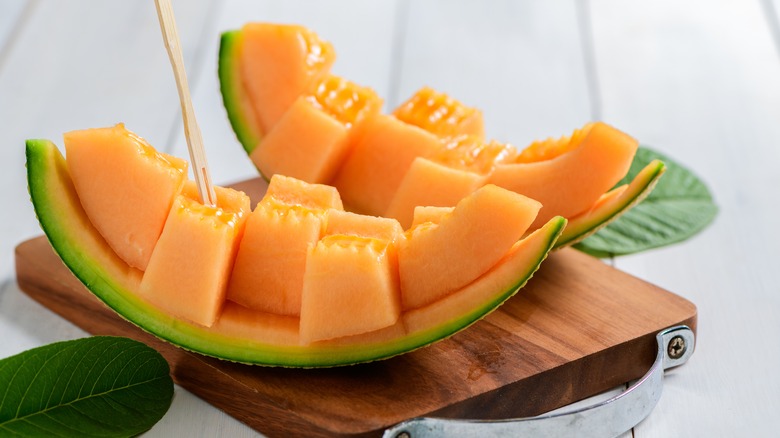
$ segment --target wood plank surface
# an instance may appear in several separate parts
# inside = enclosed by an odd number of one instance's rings
[[[689,301],[609,267],[598,260],[569,249],[552,254],[524,290],[474,326],[441,343],[384,361],[341,368],[305,370],[246,366],[204,357],[181,350],[153,337],[120,318],[88,292],[55,256],[44,236],[21,244],[16,250],[17,282],[28,295],[90,333],[127,336],[138,339],[159,350],[168,360],[177,383],[254,428],[270,436],[374,436],[393,424],[414,417],[430,415],[458,418],[508,418],[537,415],[609,389],[643,375],[655,358],[655,333],[665,328],[683,323],[696,329],[696,307]],[[265,186],[259,179],[239,187],[258,200]]]

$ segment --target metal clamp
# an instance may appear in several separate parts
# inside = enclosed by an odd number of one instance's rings
[[[658,351],[655,361],[646,374],[622,393],[610,399],[594,405],[568,412],[544,415],[536,417],[501,420],[471,420],[428,418],[417,418],[400,423],[385,431],[383,438],[478,437],[532,436],[553,437],[612,437],[617,436],[629,430],[649,415],[659,400],[662,392],[664,370],[681,365],[686,362],[693,353],[695,344],[693,331],[685,326],[677,326],[659,332],[656,336]]]

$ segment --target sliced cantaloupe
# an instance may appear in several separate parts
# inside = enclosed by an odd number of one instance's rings
[[[442,217],[439,223],[426,222],[407,232],[407,239],[400,243],[398,252],[402,305],[404,309],[418,308],[431,303],[468,284],[496,264],[527,230],[541,207],[539,203],[531,199],[493,185],[487,185],[460,201],[451,213]],[[465,259],[472,260],[467,265],[458,262]]]
[[[481,138],[471,135],[462,135],[442,140],[443,148],[428,158],[418,157],[413,162],[396,191],[385,215],[399,220],[403,226],[408,228],[412,222],[415,206],[454,206],[459,201],[485,184],[496,163],[510,160],[517,154],[513,146],[496,142],[486,142]]]
[[[259,133],[268,133],[298,97],[312,88],[316,82],[327,74],[335,58],[333,47],[310,30],[302,26],[261,23],[249,23],[241,28],[239,50],[242,85],[251,98]]]
[[[260,142],[263,137],[263,132],[254,108],[254,104],[248,90],[242,73],[241,54],[243,41],[241,30],[236,30],[223,33],[221,37],[219,52],[218,73],[220,81],[220,89],[224,106],[232,128],[237,138],[247,154],[251,153]]]
[[[627,173],[639,143],[626,134],[604,123],[598,122],[586,126],[569,137],[550,142],[539,142],[531,146],[532,152],[521,152],[518,162],[498,164],[488,180],[488,182],[528,196],[541,202],[543,207],[532,228],[537,227],[556,215],[571,218],[586,211],[596,203],[600,196],[612,188]],[[530,161],[524,162],[530,156],[537,156]],[[538,154],[532,150],[539,148]]]
[[[437,91],[430,87],[423,87],[405,102],[393,111],[393,115],[400,120],[419,127],[440,137],[450,137],[464,134],[484,138],[484,125],[482,112],[475,108],[467,106],[445,93]]]
[[[200,201],[194,182],[188,181],[181,194],[175,198],[161,234],[138,289],[138,294],[157,307],[173,315],[204,326],[211,326],[220,315],[226,294],[226,290],[236,253],[243,231],[246,215],[250,210],[250,199],[244,193],[216,186],[217,203],[215,207],[203,205]]]
[[[380,239],[392,242],[396,242],[400,239],[404,238],[404,231],[400,224],[397,220],[390,218],[362,215],[350,212],[335,210],[330,210],[328,213],[327,223],[324,235],[344,235]]]
[[[396,322],[400,314],[400,302],[397,266],[392,242],[386,240],[344,235],[331,235],[323,238],[309,252],[306,263],[300,320],[300,336],[302,344],[363,333],[388,327]]]
[[[298,330],[299,318],[256,311],[228,301],[216,323],[208,327],[172,315],[141,297],[138,292],[141,281],[141,272],[129,266],[117,256],[88,219],[72,183],[66,163],[54,144],[45,140],[29,140],[26,151],[29,189],[36,214],[53,247],[66,265],[97,297],[125,318],[154,335],[190,350],[228,360],[255,364],[302,367],[334,366],[381,359],[406,352],[451,335],[484,316],[522,287],[546,256],[566,223],[561,217],[555,219],[517,244],[496,266],[465,287],[450,294],[442,304],[452,310],[440,309],[435,303],[414,311],[415,318],[402,314],[398,322],[380,330],[302,345]],[[463,306],[448,304],[455,301],[471,303]]]
[[[429,222],[436,224],[438,224],[444,216],[451,213],[455,207],[420,206],[415,207],[413,219],[411,227],[412,228],[424,223]]]
[[[317,243],[323,233],[325,213],[330,209],[342,209],[339,193],[332,187],[315,184],[309,184],[293,178],[276,175],[272,178],[265,196],[248,218],[231,276],[227,294],[228,299],[253,309],[282,315],[299,316],[301,309],[301,297],[303,289],[303,280],[308,249]]]
[[[162,230],[173,200],[180,190],[187,176],[187,163],[183,160],[157,152],[143,139],[126,130],[122,123],[113,127],[82,130],[69,132],[64,135],[68,166],[85,211],[108,243],[124,261],[133,267],[144,270]]]
[[[630,183],[616,188],[602,195],[591,209],[570,219],[564,232],[556,243],[556,248],[574,245],[606,226],[632,207],[640,202],[651,192],[666,169],[664,163],[659,160],[654,160],[643,168]]]
[[[341,168],[330,183],[339,188],[349,208],[361,213],[397,217],[405,227],[410,222],[415,205],[449,205],[485,183],[495,184],[538,200],[545,205],[531,228],[536,228],[556,214],[572,218],[593,209],[596,203],[627,171],[637,146],[636,140],[602,123],[589,124],[567,137],[536,141],[515,157],[496,161],[497,166],[483,172],[463,168],[462,163],[432,158],[439,149],[432,138],[470,134],[483,139],[484,131],[481,111],[466,106],[445,94],[425,86],[388,116],[368,117],[373,122],[354,132],[343,161],[332,165]],[[220,56],[220,77],[225,105],[238,139],[257,137],[244,121],[252,119],[246,103],[258,104],[238,79],[243,79],[233,73],[242,63],[237,49],[241,44],[240,31],[223,34]],[[596,216],[616,218],[614,211]],[[262,168],[265,160],[256,158],[256,165]],[[431,190],[420,190],[419,186],[427,186]],[[336,144],[334,139],[321,143]],[[291,157],[297,152],[287,149]],[[245,146],[252,141],[240,140]],[[622,211],[616,204],[607,204]],[[600,225],[590,221],[594,228]]]
[[[331,181],[348,151],[352,132],[368,117],[378,114],[381,108],[382,101],[373,90],[356,84],[334,75],[329,75],[316,86],[313,92],[298,97],[260,144],[251,152],[250,157],[263,175],[268,178],[275,174],[280,174],[297,178],[312,183],[326,183]]]
[[[349,209],[363,214],[384,215],[398,186],[409,167],[416,157],[431,155],[442,147],[434,135],[420,128],[403,122],[392,116],[379,115],[367,120],[333,182]]]
[[[425,87],[394,111],[393,115],[381,115],[371,118],[355,138],[350,152],[333,182],[349,207],[361,213],[375,215],[386,215],[395,194],[416,158],[431,156],[444,149],[439,136],[474,135],[483,136],[482,115],[478,110],[468,107],[444,94]]]

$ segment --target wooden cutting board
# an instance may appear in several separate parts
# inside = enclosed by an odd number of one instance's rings
[[[167,358],[175,382],[267,436],[379,436],[384,428],[416,416],[492,419],[533,416],[613,388],[643,375],[655,359],[655,333],[665,328],[683,323],[696,330],[697,307],[681,297],[608,266],[594,258],[570,249],[554,252],[527,286],[488,317],[449,339],[408,354],[378,362],[337,368],[309,370],[257,367],[226,362],[187,352],[153,337],[117,316],[84,288],[55,255],[44,236],[21,243],[16,249],[17,280],[22,290],[37,301],[92,334],[126,336],[149,344]],[[257,200],[266,187],[254,180],[235,185]]]

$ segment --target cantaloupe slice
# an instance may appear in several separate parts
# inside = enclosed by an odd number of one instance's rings
[[[393,111],[393,115],[400,120],[419,127],[440,137],[449,137],[461,135],[470,135],[484,139],[484,125],[482,112],[475,108],[467,106],[445,93],[437,91],[430,87],[423,87]]]
[[[653,189],[666,170],[665,164],[659,160],[653,160],[642,169],[629,184],[622,185],[602,195],[591,209],[570,219],[566,228],[556,243],[556,248],[574,245],[606,226],[616,219],[623,213],[642,201]]]
[[[295,316],[300,316],[304,274],[308,249],[317,243],[323,233],[325,213],[330,209],[341,209],[342,205],[338,192],[332,187],[315,184],[309,184],[293,178],[277,175],[272,178],[265,196],[248,217],[243,238],[236,257],[227,293],[228,299],[250,308],[275,314]]]
[[[482,115],[478,110],[468,107],[443,93],[437,92],[429,88],[424,88],[394,111],[393,115],[380,115],[370,119],[355,139],[350,152],[333,182],[341,194],[349,208],[364,214],[386,215],[395,194],[415,159],[419,157],[429,157],[445,148],[441,143],[440,136],[474,135],[483,136]]]
[[[538,202],[513,192],[491,185],[486,185],[459,202],[451,213],[442,217],[438,224],[427,222],[407,231],[407,239],[400,243],[398,257],[402,303],[404,309],[418,308],[427,305],[466,285],[494,266],[523,235],[534,220],[541,206]],[[472,260],[467,265],[459,262],[466,259]]]
[[[513,159],[518,153],[513,146],[496,142],[486,142],[481,138],[470,134],[442,139],[443,148],[427,158],[419,157],[415,159],[397,189],[385,215],[398,219],[403,226],[408,228],[412,222],[415,206],[454,206],[462,199],[484,185],[496,164]]]
[[[586,126],[569,137],[563,137],[555,141],[535,143],[531,146],[532,150],[539,148],[538,157],[528,162],[521,162],[525,157],[536,155],[530,152],[520,153],[520,162],[498,164],[488,180],[488,182],[528,196],[541,202],[543,207],[532,227],[538,227],[554,216],[559,215],[570,218],[582,213],[591,208],[601,195],[608,191],[627,173],[639,143],[626,134],[602,122],[597,122]]]
[[[306,263],[300,320],[300,337],[302,343],[306,343],[363,333],[388,327],[396,322],[400,314],[400,298],[397,265],[392,242],[380,239],[343,235],[331,235],[323,238],[309,252]]]
[[[544,206],[532,227],[536,228],[555,214],[573,218],[592,210],[598,201],[627,171],[637,146],[634,139],[602,123],[594,123],[574,132],[571,136],[535,142],[514,158],[505,160],[493,170],[476,175],[454,163],[446,163],[430,157],[438,150],[431,138],[438,136],[453,136],[470,133],[480,138],[485,136],[481,111],[466,106],[445,94],[425,87],[396,109],[391,116],[371,117],[377,123],[367,123],[366,136],[360,129],[348,143],[353,143],[351,152],[346,153],[333,184],[339,188],[349,209],[366,214],[394,216],[407,227],[415,205],[447,205],[485,183],[495,184],[539,200]],[[230,32],[223,35],[220,53],[220,78],[223,97],[233,128],[246,149],[256,135],[246,122],[251,116],[247,110],[247,102],[252,101],[235,72],[242,62],[238,53],[241,32]],[[620,211],[602,211],[585,222],[595,229],[600,225],[591,220],[597,217],[609,217],[611,221],[627,210],[614,203],[607,203],[608,208],[615,208]],[[422,184],[432,188],[431,193],[418,189]],[[264,160],[257,159],[259,167]],[[411,127],[421,128],[415,132]]]
[[[297,178],[312,183],[326,183],[331,181],[344,159],[349,147],[351,138],[350,134],[368,117],[378,114],[381,108],[382,101],[373,90],[356,84],[334,75],[329,75],[318,84],[312,92],[299,97],[284,114],[263,140],[249,156],[266,179],[275,174],[280,174]]]
[[[242,82],[250,97],[253,107],[259,132],[268,133],[298,97],[311,89],[316,82],[327,74],[335,58],[335,53],[331,44],[319,38],[314,32],[303,26],[262,23],[249,23],[242,27],[238,47]]]
[[[431,155],[441,148],[438,138],[425,130],[403,122],[392,116],[379,115],[367,120],[335,178],[333,184],[339,191],[348,209],[364,214],[383,215],[387,209],[395,192],[409,167],[416,157]]]
[[[211,326],[221,313],[235,256],[243,231],[246,215],[250,210],[250,199],[244,193],[216,186],[217,203],[215,207],[203,205],[200,201],[194,182],[188,181],[181,194],[175,198],[161,234],[138,289],[139,295],[158,307],[173,315],[204,326]]]
[[[45,140],[29,140],[27,144],[27,165],[30,194],[38,218],[53,247],[66,265],[97,297],[125,318],[154,335],[190,350],[228,360],[255,364],[302,367],[336,366],[380,359],[406,352],[451,335],[484,316],[522,287],[546,256],[566,223],[559,217],[515,245],[498,264],[466,287],[449,295],[441,308],[434,303],[406,315],[402,314],[397,323],[380,330],[302,345],[298,331],[298,318],[255,311],[228,301],[218,321],[209,328],[174,316],[153,305],[138,295],[142,272],[130,267],[115,254],[91,223],[84,211],[71,181],[66,163],[54,144]],[[457,301],[464,306],[449,304]]]
[[[344,235],[380,239],[392,242],[396,242],[404,238],[404,230],[398,221],[392,218],[378,217],[358,214],[350,212],[335,210],[330,210],[328,213],[327,223],[324,235]]]
[[[145,140],[125,129],[123,123],[109,128],[99,128],[68,132],[64,136],[68,165],[75,185],[85,210],[96,227],[119,256],[132,267],[145,270],[162,229],[174,198],[180,191],[187,176],[187,165],[185,161],[156,151]]]
[[[412,228],[424,223],[429,222],[436,224],[440,223],[441,219],[446,215],[451,213],[455,207],[420,206],[416,206],[414,212],[413,221],[411,227]]]

